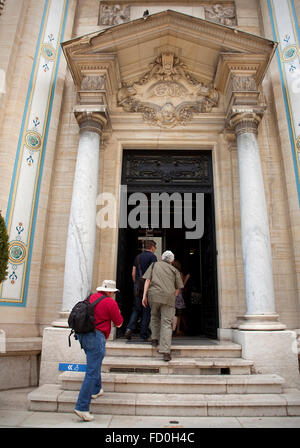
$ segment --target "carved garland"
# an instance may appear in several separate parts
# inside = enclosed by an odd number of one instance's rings
[[[166,128],[170,128],[180,124],[183,125],[190,121],[195,113],[204,113],[211,112],[212,108],[217,106],[219,97],[218,93],[211,85],[207,85],[199,81],[188,72],[185,65],[171,52],[163,52],[150,66],[149,70],[140,78],[131,84],[124,82],[118,92],[117,98],[118,104],[127,112],[138,112],[143,114],[144,120],[151,124]]]

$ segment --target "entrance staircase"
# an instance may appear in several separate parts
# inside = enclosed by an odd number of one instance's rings
[[[235,343],[203,340],[186,342],[177,340],[172,343],[172,361],[164,362],[160,353],[148,343],[141,344],[122,340],[107,341],[106,352],[102,368],[102,383],[104,395],[92,400],[90,411],[95,414],[105,414],[178,417],[183,416],[289,416],[300,415],[300,391],[296,389],[284,389],[284,379],[274,374],[267,375],[256,373],[253,362],[241,358],[241,346]],[[73,412],[83,378],[84,372],[64,371],[59,378],[59,384],[44,384],[28,395],[30,409],[36,411]]]

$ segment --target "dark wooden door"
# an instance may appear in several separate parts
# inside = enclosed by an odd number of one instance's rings
[[[203,317],[202,321],[203,325],[203,331],[205,335],[210,338],[217,338],[217,329],[219,324],[218,313],[217,290],[217,257],[215,239],[214,206],[213,208],[213,195],[211,194],[205,196],[205,210],[204,233],[201,241],[202,271],[202,287],[203,294],[202,307]]]
[[[212,162],[211,151],[155,151],[125,150],[123,156],[122,185],[127,185],[128,194],[135,192],[146,193],[148,197],[153,192],[166,193],[178,192],[205,193],[205,209],[204,234],[199,243],[201,254],[201,287],[203,297],[201,301],[201,314],[199,318],[199,324],[201,328],[201,333],[210,338],[217,338],[218,318],[217,258],[215,232]],[[125,322],[124,328],[130,316],[132,305],[132,291],[131,270],[137,247],[137,229],[119,229],[118,263],[117,272],[118,286],[121,290],[118,298]]]

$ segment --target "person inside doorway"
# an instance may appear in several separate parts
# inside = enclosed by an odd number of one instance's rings
[[[151,311],[151,320],[152,342],[152,346],[157,346],[160,342],[160,352],[163,353],[163,358],[166,362],[171,360],[172,323],[175,313],[175,298],[179,289],[184,287],[179,271],[172,264],[174,260],[174,254],[168,250],[162,254],[161,260],[148,268],[144,275],[145,283],[142,305],[146,308],[150,303]]]
[[[176,313],[175,311],[175,316],[173,320],[173,336],[183,336],[187,331],[187,326],[185,312],[186,306],[183,294],[184,289],[179,289],[176,296],[175,305]],[[173,265],[180,273],[184,288],[190,277],[190,274],[184,275],[182,271],[181,264],[178,260],[174,260]]]
[[[132,335],[137,326],[138,320],[141,316],[140,337],[142,341],[150,341],[150,330],[149,328],[151,311],[149,304],[145,307],[142,306],[142,297],[138,293],[138,282],[140,277],[141,279],[148,268],[152,263],[157,261],[157,257],[154,255],[156,248],[156,242],[153,240],[145,240],[145,250],[140,254],[136,256],[132,270],[132,278],[134,285],[134,300],[133,309],[125,334],[126,339],[129,340],[132,338]]]

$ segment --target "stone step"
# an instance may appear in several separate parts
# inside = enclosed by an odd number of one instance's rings
[[[102,373],[136,373],[179,374],[189,374],[193,375],[208,374],[251,374],[252,361],[239,358],[174,358],[168,362],[163,361],[162,357],[153,358],[145,357],[125,357],[105,356],[102,366]],[[162,356],[160,353],[156,356]]]
[[[172,355],[178,357],[209,358],[213,357],[230,358],[237,358],[241,357],[241,345],[226,341],[213,341],[208,344],[206,339],[205,343],[194,345],[188,345],[188,343],[183,344],[183,340],[172,341],[171,351]],[[134,339],[131,341],[126,341],[123,339],[112,341],[107,341],[106,346],[106,354],[109,356],[130,356],[151,357],[156,356],[158,349],[152,347],[150,342],[145,342],[137,343]]]
[[[284,379],[276,375],[173,375],[121,374],[103,373],[101,376],[103,388],[105,392],[149,393],[186,394],[246,394],[261,393],[268,394],[281,393]],[[59,376],[63,390],[75,390],[79,391],[84,377],[84,372],[65,372]]]
[[[289,389],[280,394],[164,394],[128,393],[108,392],[91,403],[90,411],[96,414],[166,416],[174,417],[179,416],[293,416],[300,415],[300,391],[296,389]],[[45,384],[28,395],[30,411],[73,412],[78,396],[78,391],[63,391],[58,384]]]

